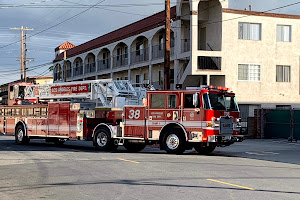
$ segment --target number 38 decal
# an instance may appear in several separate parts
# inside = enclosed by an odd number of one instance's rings
[[[130,110],[129,113],[129,117],[128,115],[129,119],[134,119],[132,118],[137,119],[140,117],[140,110]]]

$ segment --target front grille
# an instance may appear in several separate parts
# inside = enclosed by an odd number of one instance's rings
[[[233,134],[233,118],[231,117],[221,117],[220,122],[220,134]]]

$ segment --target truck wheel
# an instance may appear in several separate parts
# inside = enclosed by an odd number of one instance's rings
[[[194,146],[194,148],[199,154],[204,155],[208,155],[212,153],[216,147],[215,145],[206,146],[204,147],[200,145],[196,145],[198,146]]]
[[[19,125],[16,130],[15,137],[15,142],[18,144],[27,144],[29,143],[29,139],[26,135],[25,137],[25,131],[23,126],[21,125]]]
[[[130,143],[126,141],[124,143],[124,147],[126,148],[128,152],[138,152],[144,149],[146,145],[145,143]]]
[[[165,149],[167,153],[174,154],[182,154],[185,150],[185,138],[182,132],[177,130],[178,129],[171,129],[164,135],[163,139],[162,143],[163,142],[164,149]]]
[[[107,129],[103,128],[98,128],[100,129],[97,129],[94,135],[94,145],[97,150],[115,150],[117,147],[114,143],[110,133]]]

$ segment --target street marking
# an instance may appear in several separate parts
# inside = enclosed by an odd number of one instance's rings
[[[136,164],[140,163],[140,162],[129,160],[119,158],[117,159],[123,161],[127,162],[138,163]]]
[[[216,180],[212,179],[208,179],[206,180],[211,181],[219,183],[228,185],[236,187],[245,189],[250,190],[255,190],[252,188],[246,187],[238,185],[228,183]]]
[[[280,153],[268,152],[244,152],[251,155],[258,155],[262,156],[267,155],[276,155]]]

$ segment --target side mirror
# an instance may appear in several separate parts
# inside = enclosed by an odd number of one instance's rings
[[[194,95],[193,93],[193,105],[196,107],[198,107],[199,103],[199,93],[195,93]]]

